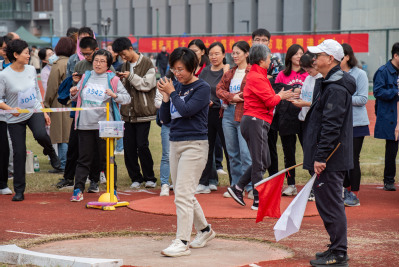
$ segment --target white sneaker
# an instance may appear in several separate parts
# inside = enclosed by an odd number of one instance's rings
[[[163,184],[161,187],[160,197],[161,196],[169,196],[169,185],[167,184]]]
[[[105,178],[105,174],[106,173],[102,172],[100,174],[100,182],[101,184],[105,184],[107,181],[106,176]]]
[[[204,186],[206,185],[199,184],[197,187],[195,194],[207,194],[211,193],[211,191],[209,187],[210,186]]]
[[[217,191],[217,185],[211,184],[210,183],[209,188],[211,191]]]
[[[145,184],[145,188],[155,188],[156,187],[156,183],[151,181],[147,181]]]
[[[0,189],[0,195],[12,195],[12,190],[11,192],[10,188],[7,187],[3,189]]]
[[[217,169],[217,174],[220,175],[226,175],[229,174],[222,169]]]
[[[231,198],[231,195],[226,191],[227,192],[223,193],[223,197],[226,198]]]
[[[297,195],[297,190],[295,186],[296,185],[288,185],[287,187],[282,193],[283,196],[290,196]]]
[[[174,190],[174,186],[175,185],[171,184],[169,185],[169,189],[173,191]]]
[[[206,232],[199,231],[196,236],[194,240],[190,243],[190,248],[201,248],[203,247],[216,236],[216,234],[211,228],[210,231]]]
[[[254,199],[253,190],[252,190],[248,192],[248,196],[247,197],[248,199],[252,199],[253,200]]]
[[[141,184],[137,182],[133,182],[130,187],[130,188],[135,189],[140,189]]]
[[[190,252],[188,244],[186,245],[180,240],[178,239],[176,239],[172,241],[172,244],[161,252],[162,255],[172,257],[177,257],[182,256],[189,255],[192,253]]]

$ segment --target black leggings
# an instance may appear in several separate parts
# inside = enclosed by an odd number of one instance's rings
[[[28,126],[32,132],[35,139],[43,148],[43,154],[46,155],[55,156],[56,154],[51,142],[50,138],[47,133],[45,128],[45,124],[44,115],[41,113],[34,113],[30,118],[22,122],[12,124],[8,124],[8,128],[12,142],[13,151],[14,171],[14,178],[13,182],[14,186],[14,191],[17,193],[24,193],[26,184],[25,178],[26,146],[26,126]]]
[[[8,178],[8,174],[9,154],[9,146],[7,132],[7,123],[2,121],[0,121],[0,145],[1,149],[0,156],[0,189],[3,189],[7,187]]]
[[[347,172],[346,173],[343,185],[345,187],[351,187],[351,191],[359,191],[360,187],[361,178],[360,159],[360,154],[362,147],[364,139],[364,137],[354,137],[353,140],[353,156],[354,168]]]

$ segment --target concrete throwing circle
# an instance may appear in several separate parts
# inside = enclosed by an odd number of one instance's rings
[[[169,246],[174,237],[170,236],[132,236],[134,237],[108,238],[89,238],[85,239],[61,241],[49,243],[31,248],[29,250],[38,252],[68,256],[74,256],[96,258],[102,258],[123,259],[123,265],[144,266],[161,266],[165,267],[184,266],[198,267],[209,266],[227,267],[248,265],[254,263],[276,260],[292,257],[292,253],[271,244],[252,241],[238,240],[231,240],[216,238],[208,243],[206,247],[198,249],[191,249],[191,255],[174,258],[164,257],[160,252],[164,249]]]

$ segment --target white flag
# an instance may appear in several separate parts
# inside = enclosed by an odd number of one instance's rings
[[[275,237],[277,242],[282,239],[291,235],[299,231],[304,214],[310,193],[314,182],[316,177],[315,173],[313,176],[294,199],[278,220],[274,227],[274,231]]]

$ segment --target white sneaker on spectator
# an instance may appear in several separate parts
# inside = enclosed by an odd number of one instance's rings
[[[217,174],[220,175],[226,175],[229,174],[222,169],[217,169]]]
[[[107,182],[107,180],[105,176],[105,174],[106,173],[102,172],[100,174],[100,183],[103,184]]]
[[[226,191],[227,192],[223,193],[223,197],[226,198],[231,198],[231,195]]]
[[[206,185],[199,184],[197,187],[195,194],[207,194],[211,193],[211,191],[209,187],[210,186],[204,186]]]
[[[170,184],[169,187],[170,190],[174,190],[174,188],[173,184]]]
[[[209,188],[211,191],[217,191],[217,185],[211,184],[210,183]]]
[[[199,231],[196,236],[194,240],[190,243],[190,248],[201,248],[203,247],[216,236],[216,234],[211,228],[210,231],[206,232]]]
[[[181,256],[190,255],[191,253],[188,244],[186,246],[180,239],[177,239],[173,240],[171,245],[162,251],[161,254],[166,256],[173,257],[177,257]]]
[[[140,189],[141,185],[141,184],[137,182],[133,182],[130,187],[130,188],[135,189]]]
[[[145,184],[145,188],[155,188],[156,187],[156,183],[151,181],[147,181]]]
[[[283,196],[290,196],[297,195],[297,190],[295,186],[296,185],[288,185],[287,187],[282,193]]]
[[[12,195],[12,190],[11,192],[10,188],[7,187],[3,189],[0,189],[0,195]]]
[[[161,196],[169,196],[169,185],[167,184],[163,184],[161,187],[160,197]]]
[[[248,193],[247,197],[248,199],[252,199],[253,200],[254,199],[253,190],[250,190]]]

